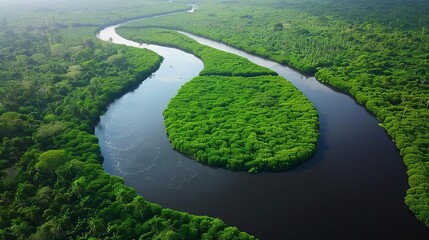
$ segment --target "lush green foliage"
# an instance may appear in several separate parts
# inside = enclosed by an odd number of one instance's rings
[[[376,1],[364,0],[351,1],[341,0],[332,1],[328,0],[319,1],[313,0],[263,1],[249,0],[223,2],[203,1],[198,11],[192,14],[183,14],[160,19],[135,22],[132,26],[158,26],[184,30],[225,42],[236,47],[292,66],[308,73],[315,73],[319,80],[330,84],[352,94],[376,116],[398,147],[408,169],[410,188],[407,193],[405,201],[418,218],[429,226],[429,104],[429,63],[428,56],[429,48],[428,19],[429,5],[427,1],[380,0]]]
[[[315,143],[318,137],[318,119],[316,110],[304,95],[295,89],[293,85],[280,77],[269,76],[251,77],[213,77],[198,77],[185,84],[180,90],[177,96],[172,99],[164,113],[166,128],[173,146],[180,151],[191,156],[198,161],[215,166],[225,166],[230,169],[238,170],[245,169],[251,172],[255,172],[259,170],[283,170],[289,168],[306,159],[315,151]]]
[[[3,25],[0,31],[0,239],[151,239],[255,239],[216,219],[173,211],[148,202],[131,188],[124,185],[123,180],[105,173],[101,165],[102,158],[97,139],[93,134],[94,126],[105,109],[114,99],[134,88],[159,67],[162,59],[153,52],[101,43],[94,38],[94,28],[82,28],[62,29],[53,26],[27,29],[11,29]]]
[[[89,1],[85,0],[65,1],[67,0],[34,0],[30,1],[24,0],[2,0],[0,8],[0,29],[3,27],[12,27],[25,29],[38,28],[48,29],[53,27],[82,26],[98,26],[143,16],[151,16],[162,13],[181,11],[192,8],[187,4],[155,0],[129,0],[125,1],[111,0],[93,0]]]
[[[221,51],[205,46],[186,36],[170,30],[154,29],[149,28],[141,29],[131,29],[125,27],[118,29],[118,33],[125,36],[129,39],[133,39],[138,42],[155,43],[182,49],[187,52],[191,53],[201,58],[204,63],[204,68],[200,73],[200,75],[211,75],[234,76],[248,76],[271,75],[278,75],[274,71],[254,64],[250,62],[246,59],[237,55]]]
[[[262,170],[282,170],[290,168],[308,158],[315,150],[315,146],[318,136],[318,119],[317,112],[307,98],[290,83],[281,77],[269,76],[275,74],[270,70],[256,65],[243,58],[214,49],[200,44],[186,36],[170,30],[121,28],[119,32],[129,39],[172,46],[188,51],[203,59],[205,66],[198,77],[185,84],[180,90],[177,96],[172,99],[164,113],[165,123],[169,137],[173,147],[199,161],[214,166],[226,167],[235,170],[246,170],[250,172],[256,172]],[[237,75],[243,77],[227,77]]]

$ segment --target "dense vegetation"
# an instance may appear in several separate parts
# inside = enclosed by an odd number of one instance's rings
[[[235,170],[246,170],[250,172],[257,172],[261,170],[282,170],[290,168],[309,158],[316,149],[315,145],[318,138],[318,114],[308,99],[289,82],[281,77],[266,75],[274,73],[270,70],[258,66],[241,57],[208,47],[200,44],[186,36],[170,30],[154,29],[135,29],[123,28],[118,32],[127,38],[137,41],[150,42],[178,47],[194,54],[204,60],[205,66],[198,77],[185,84],[171,101],[164,113],[166,129],[173,147],[198,161],[214,166],[226,167]],[[228,77],[238,75],[242,77]]]
[[[312,0],[264,1],[248,0],[220,2],[208,0],[202,2],[200,8],[193,14],[182,14],[160,19],[136,22],[130,26],[157,26],[183,30],[224,42],[247,51],[294,67],[304,72],[315,73],[318,79],[350,93],[376,116],[396,144],[408,169],[410,187],[405,198],[405,202],[421,221],[429,226],[429,67],[428,1],[411,0],[407,1],[367,0],[348,1],[344,0]]]
[[[0,6],[0,167],[1,171],[0,192],[0,238],[12,239],[45,238],[88,238],[117,239],[132,238],[175,239],[252,238],[216,219],[194,216],[162,208],[146,201],[124,185],[121,179],[107,175],[100,166],[100,154],[92,127],[107,103],[139,83],[142,77],[153,71],[160,59],[151,53],[102,45],[90,37],[95,29],[76,28],[60,30],[65,27],[91,25],[96,27],[125,18],[130,18],[162,11],[175,11],[183,7],[166,2],[157,9],[154,1],[48,1],[49,7],[40,7],[37,0],[3,0]],[[159,26],[181,29],[216,39],[257,54],[317,75],[319,79],[351,93],[381,120],[381,124],[397,144],[408,170],[410,188],[407,193],[406,202],[419,219],[429,226],[429,165],[428,54],[428,1],[366,0],[347,1],[343,0],[263,0],[216,1],[204,0],[196,13],[145,21],[145,26]]]
[[[172,99],[164,113],[166,128],[173,147],[199,161],[214,166],[225,166],[230,169],[238,170],[245,169],[251,172],[262,170],[283,170],[291,167],[309,158],[315,150],[315,143],[318,137],[318,120],[316,111],[308,100],[288,82],[280,77],[259,76],[261,77],[198,77],[183,86],[176,97]]]
[[[95,28],[60,28],[56,25],[33,26],[26,28],[14,28],[3,23],[0,28],[0,234],[0,239],[138,239],[253,239],[255,238],[226,225],[221,220],[174,211],[148,202],[133,189],[124,185],[123,179],[106,174],[101,166],[102,158],[97,139],[93,134],[95,123],[111,101],[134,88],[159,67],[162,59],[153,52],[116,46],[99,42],[94,36]],[[23,17],[18,25],[29,26],[41,19],[34,19],[33,23],[27,23]]]
[[[211,75],[234,76],[248,76],[271,75],[277,75],[277,73],[269,69],[253,64],[246,59],[237,55],[221,51],[205,46],[186,36],[170,30],[155,29],[149,28],[140,31],[123,27],[118,29],[119,34],[138,42],[155,43],[167,46],[179,48],[185,51],[201,58],[204,63],[204,68],[200,73],[200,75]]]
[[[113,0],[107,1],[97,0],[85,1],[81,0],[75,1],[70,1],[36,0],[32,1],[22,0],[3,0],[0,9],[0,25],[4,27],[12,27],[25,29],[38,28],[45,29],[49,27],[67,27],[90,26],[97,27],[116,22],[122,22],[128,19],[133,19],[145,16],[152,16],[161,13],[167,13],[187,10],[191,8],[188,4],[179,3],[155,0],[146,0],[142,1],[136,0],[119,1]]]

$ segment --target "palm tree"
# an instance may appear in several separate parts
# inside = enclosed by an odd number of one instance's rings
[[[53,219],[44,223],[40,226],[38,228],[36,234],[32,236],[35,239],[59,239],[64,236],[64,232],[60,223],[54,219]]]
[[[20,210],[22,214],[23,214],[26,219],[34,223],[37,223],[40,218],[40,210],[37,206],[33,205],[32,205],[28,207],[25,207]]]
[[[151,224],[152,232],[154,232],[158,235],[161,231],[165,229],[165,225],[162,218],[158,216],[155,216],[150,220]]]
[[[115,225],[110,225],[110,222],[107,228],[107,232],[110,234],[112,234],[112,236],[107,238],[107,239],[118,240],[123,239],[123,236],[119,234],[118,227],[118,225],[114,224]]]
[[[26,221],[24,221],[20,219],[14,219],[12,222],[12,227],[11,225],[10,229],[12,233],[18,240],[22,240],[27,239],[28,235],[32,232],[31,225]]]
[[[104,225],[103,220],[97,217],[93,217],[88,220],[88,227],[87,227],[89,232],[88,232],[90,236],[97,236],[97,237],[102,233],[104,232]]]
[[[51,230],[53,234],[56,238],[61,238],[59,237],[64,236],[64,231],[60,223],[56,220],[52,221],[52,226]]]
[[[79,199],[81,199],[83,194],[85,190],[86,179],[83,177],[81,177],[77,179],[72,183],[72,192],[78,195]]]
[[[128,211],[127,208],[124,197],[125,192],[123,188],[121,188],[115,193],[116,199],[116,201],[118,201],[124,205],[126,211]]]
[[[147,204],[145,200],[141,195],[137,195],[134,199],[132,203],[133,207],[134,205],[134,210],[139,213],[139,214],[142,220],[143,218],[143,211],[147,206]]]

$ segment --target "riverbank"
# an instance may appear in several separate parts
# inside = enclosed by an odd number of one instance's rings
[[[139,26],[164,27],[183,30],[221,41],[240,49],[292,66],[305,72],[316,73],[318,79],[350,94],[381,121],[380,125],[384,128],[399,150],[407,169],[409,187],[405,202],[421,221],[428,226],[429,196],[426,186],[429,182],[427,161],[429,154],[428,146],[429,130],[427,98],[429,92],[428,77],[426,55],[428,48],[429,36],[425,30],[426,22],[425,14],[429,5],[422,2],[411,6],[398,1],[389,5],[387,18],[380,19],[386,12],[386,8],[377,3],[358,1],[346,5],[343,1],[328,4],[323,1],[314,1],[310,4],[301,3],[284,6],[273,1],[257,7],[245,1],[226,4],[208,1],[193,16],[179,15],[173,19],[167,17],[155,22],[151,20],[129,25],[133,27]],[[353,6],[354,11],[340,11],[344,6]],[[365,6],[372,7],[369,11]]]
[[[119,33],[138,42],[156,42],[163,45],[173,45],[202,59],[205,65],[203,70],[199,73],[200,77],[183,86],[164,111],[165,122],[168,136],[174,148],[198,161],[211,166],[224,167],[233,170],[246,170],[253,173],[261,171],[279,171],[289,169],[308,159],[315,152],[318,135],[318,119],[317,112],[305,96],[286,80],[280,77],[274,77],[277,73],[267,68],[256,65],[242,57],[202,45],[188,37],[171,30],[153,29],[133,29],[121,28]]]
[[[293,238],[310,239],[321,236],[333,239],[351,238],[350,233],[357,239],[376,239],[388,236],[393,239],[406,238],[412,233],[413,237],[420,238],[427,236],[427,229],[418,223],[403,203],[404,192],[407,187],[405,171],[398,152],[384,131],[378,125],[378,121],[348,96],[336,92],[318,82],[313,78],[308,78],[284,66],[241,52],[242,56],[274,70],[297,86],[314,104],[320,115],[320,138],[315,155],[308,161],[292,171],[284,173],[251,175],[210,168],[199,164],[172,150],[167,138],[155,141],[156,157],[138,157],[133,161],[120,161],[136,154],[135,150],[144,147],[128,143],[136,143],[135,136],[128,136],[110,131],[106,133],[109,152],[103,152],[106,164],[111,163],[110,171],[124,177],[127,184],[134,187],[148,199],[168,207],[188,212],[220,217],[227,222],[264,239]],[[106,113],[102,120],[110,125],[110,129],[126,125],[135,132],[135,128],[129,124],[124,125],[118,117],[129,119],[134,117],[127,114],[120,114],[120,109],[133,103],[124,101],[116,106],[114,111]],[[202,38],[197,40],[228,51],[236,51],[230,47]],[[125,168],[136,170],[131,172],[120,172],[114,163],[119,161]],[[153,132],[148,138],[161,139],[162,133]],[[254,216],[265,219],[264,223],[248,217],[249,211]],[[163,55],[175,58],[175,54],[168,55],[169,51],[163,51]],[[284,229],[287,225],[289,230],[278,232],[271,229]],[[306,229],[310,220],[312,224],[312,232]],[[180,58],[180,62],[186,63],[188,58]],[[167,66],[166,71],[177,68]],[[117,144],[122,144],[120,148],[115,150]],[[335,228],[343,231],[329,231]],[[193,69],[192,65],[185,69]],[[348,221],[343,221],[346,215]]]

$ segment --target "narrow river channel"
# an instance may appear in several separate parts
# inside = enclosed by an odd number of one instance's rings
[[[272,69],[290,81],[308,97],[318,110],[320,118],[320,137],[317,151],[313,157],[293,170],[279,173],[260,173],[255,175],[204,166],[172,149],[168,140],[163,122],[162,112],[181,85],[195,77],[203,69],[203,63],[194,56],[175,49],[132,42],[116,34],[116,25],[101,30],[97,36],[103,40],[134,47],[149,48],[165,58],[159,70],[141,84],[138,88],[112,103],[95,130],[105,159],[104,168],[108,173],[123,177],[126,184],[133,187],[148,200],[166,207],[195,214],[218,217],[226,222],[261,239],[429,239],[429,230],[414,217],[404,203],[405,192],[408,187],[405,167],[395,146],[373,116],[351,98],[320,83],[314,77],[306,77],[289,68],[261,58],[250,55],[220,43],[192,35],[188,35],[203,44],[245,57],[258,64]]]

